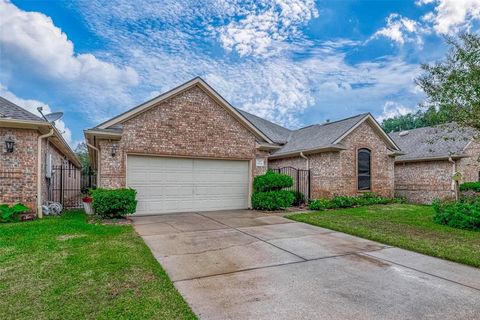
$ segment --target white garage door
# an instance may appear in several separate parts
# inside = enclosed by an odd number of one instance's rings
[[[130,155],[127,160],[127,185],[137,190],[138,205],[136,214],[157,214],[178,212],[207,211],[233,209],[243,209],[248,207],[249,181],[249,166],[248,161],[240,161],[197,159],[136,156]]]

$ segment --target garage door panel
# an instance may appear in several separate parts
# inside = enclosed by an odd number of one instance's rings
[[[137,197],[138,201],[137,214],[156,214],[178,212],[223,210],[228,209],[240,209],[248,207],[249,179],[249,170],[248,161],[240,161],[196,159],[137,156],[128,156],[127,163],[127,185],[137,190]]]
[[[226,185],[217,185],[213,186],[197,186],[195,189],[195,195],[198,196],[204,196],[212,194],[221,194],[223,198],[226,197],[239,197],[243,198],[246,196],[244,188],[242,186]]]

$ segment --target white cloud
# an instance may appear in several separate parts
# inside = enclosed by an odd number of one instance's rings
[[[416,5],[422,5],[434,3],[436,6],[433,12],[426,14],[422,19],[425,21],[433,24],[433,28],[437,33],[444,34],[453,34],[459,31],[470,29],[474,20],[480,20],[480,0],[419,0]]]
[[[49,105],[37,100],[31,99],[24,99],[17,96],[15,94],[8,90],[8,88],[0,84],[0,95],[6,99],[36,115],[41,117],[41,114],[38,112],[37,107],[43,107],[43,113],[46,114],[51,113],[52,111]],[[71,146],[75,146],[74,142],[72,139],[72,133],[71,131],[62,120],[57,120],[55,123],[56,128],[60,131],[63,137],[67,143]]]
[[[376,119],[380,122],[381,122],[386,119],[395,117],[400,116],[406,115],[410,113],[414,113],[416,109],[417,108],[413,108],[407,107],[397,102],[393,101],[386,101],[383,107],[383,113],[377,116]]]
[[[331,119],[382,108],[386,96],[400,97],[413,105],[418,97],[413,80],[418,73],[418,66],[406,63],[400,58],[383,58],[370,63],[352,64],[346,61],[345,48],[358,46],[359,42],[343,39],[321,43],[310,43],[302,37],[301,27],[317,14],[313,1],[278,1],[273,5],[268,1],[256,1],[241,5],[235,1],[201,1],[187,2],[180,0],[165,4],[139,0],[134,4],[128,1],[114,0],[108,2],[90,0],[77,2],[75,8],[88,28],[104,41],[115,54],[115,58],[137,70],[140,83],[133,91],[125,92],[113,86],[91,89],[91,94],[84,94],[80,102],[95,96],[94,102],[88,111],[95,114],[94,122],[100,122],[150,98],[154,95],[168,90],[196,76],[201,76],[234,105],[289,127],[302,125],[302,112],[314,112],[317,118],[327,116]],[[241,38],[242,46],[238,47],[236,40],[230,46],[239,55],[224,55],[212,50],[216,50],[223,31],[227,35],[230,27],[255,33],[265,30],[264,42],[257,42],[256,38]],[[292,58],[292,52],[302,54],[301,60]],[[413,28],[407,21],[403,27],[408,30]],[[259,60],[256,56],[269,57]]]
[[[407,18],[395,13],[392,13],[387,17],[386,22],[386,27],[379,29],[371,38],[386,37],[397,43],[402,45],[407,41],[416,41],[418,44],[422,44],[421,38],[417,35],[424,32],[423,28],[414,20]]]
[[[219,28],[218,32],[222,46],[229,51],[235,51],[241,56],[269,56],[275,54],[284,46],[283,42],[294,37],[301,37],[299,30],[299,26],[305,25],[311,19],[318,16],[318,12],[316,8],[314,0],[278,0],[270,3],[263,3],[263,6],[257,6],[258,10],[254,10],[238,21],[232,21],[227,25]]]
[[[129,100],[129,89],[138,84],[139,78],[135,70],[130,67],[123,67],[99,59],[91,53],[75,53],[73,42],[68,39],[66,34],[54,24],[51,18],[41,13],[23,11],[7,0],[0,0],[0,43],[2,62],[2,67],[0,71],[2,82],[10,88],[21,85],[24,89],[29,85],[34,89],[41,87],[45,90],[48,86],[54,87],[59,93],[75,97],[79,100],[77,107],[93,118],[98,111],[98,104],[107,105]],[[19,85],[20,74],[22,81]]]

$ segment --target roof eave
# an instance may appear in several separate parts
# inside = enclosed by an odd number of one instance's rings
[[[422,157],[406,159],[395,159],[395,163],[418,162],[437,161],[447,161],[450,159],[455,160],[463,158],[470,157],[466,154],[456,154],[454,155],[449,155],[433,157]]]
[[[26,129],[32,129],[47,128],[51,125],[47,122],[43,121],[30,120],[26,120],[7,118],[0,118],[0,126],[5,127],[15,128]]]
[[[299,150],[281,154],[274,154],[269,157],[271,159],[276,159],[292,157],[296,156],[300,156],[301,153],[306,154],[310,154],[326,152],[336,152],[344,150],[346,150],[346,147],[338,144],[333,144],[319,148],[315,148]]]
[[[49,132],[52,127],[54,129],[54,133],[52,141],[57,148],[77,167],[81,167],[81,163],[75,153],[64,139],[60,132],[51,123],[44,121],[28,120],[14,119],[10,119],[0,118],[0,126],[9,128],[28,129],[38,130],[42,134]]]
[[[261,151],[269,151],[281,149],[283,147],[282,145],[272,144],[261,143],[257,143],[256,146],[257,149]]]
[[[122,136],[122,133],[111,132],[107,132],[99,130],[91,129],[87,129],[89,130],[84,130],[84,134],[86,138],[93,137],[97,137],[103,139],[116,140],[120,140]]]

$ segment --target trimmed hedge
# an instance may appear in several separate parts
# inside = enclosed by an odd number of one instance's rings
[[[462,191],[471,191],[480,192],[480,182],[467,182],[460,184],[459,188],[461,192]]]
[[[254,192],[251,199],[253,208],[259,210],[276,210],[290,207],[293,203],[296,196],[294,192],[281,189],[291,187],[293,184],[293,179],[288,175],[277,173],[272,171],[268,171],[263,175],[261,175],[254,178],[253,186]]]
[[[91,194],[93,201],[92,206],[94,209],[96,214],[106,218],[110,218],[119,217],[124,215],[133,214],[136,210],[137,203],[135,190],[130,188],[122,188],[120,189],[99,189],[91,190]]]
[[[265,192],[279,190],[293,186],[293,179],[288,175],[278,173],[269,170],[263,175],[258,176],[254,178],[253,184],[253,188],[254,192]]]
[[[480,197],[473,198],[463,198],[458,201],[443,201],[437,200],[433,202],[433,206],[435,213],[433,218],[434,222],[456,228],[476,231],[480,231]]]
[[[309,203],[309,210],[320,210],[340,208],[347,208],[351,207],[378,204],[386,204],[400,201],[399,199],[391,198],[387,198],[381,197],[373,193],[369,192],[356,197],[340,196],[335,196],[331,199],[317,199]]]
[[[295,194],[291,191],[283,190],[274,190],[276,191],[260,192],[253,193],[252,198],[252,208],[259,210],[275,210],[287,208],[291,206],[295,198]]]

